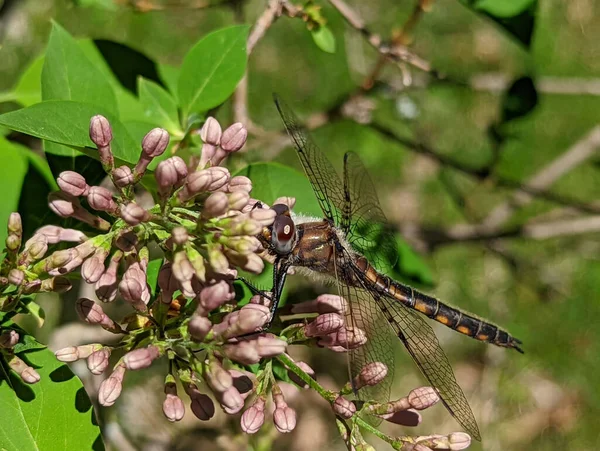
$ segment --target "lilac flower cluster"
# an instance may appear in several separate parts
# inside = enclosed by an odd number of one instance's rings
[[[163,415],[171,422],[182,420],[185,412],[184,391],[192,413],[203,422],[215,416],[215,401],[227,415],[241,413],[241,429],[249,435],[258,432],[264,423],[269,399],[273,404],[273,423],[278,432],[290,432],[296,427],[296,413],[285,400],[276,368],[288,370],[289,379],[301,387],[315,388],[328,402],[339,421],[357,422],[366,413],[398,424],[413,425],[421,421],[418,412],[438,402],[436,391],[428,387],[414,390],[405,398],[385,404],[367,403],[361,412],[349,397],[362,388],[377,385],[387,376],[387,367],[379,361],[366,365],[353,382],[336,393],[323,390],[313,378],[314,372],[305,362],[295,362],[286,352],[290,344],[325,347],[336,352],[347,352],[366,344],[366,332],[346,325],[347,302],[339,296],[325,295],[292,306],[290,311],[297,319],[269,334],[262,329],[271,320],[267,296],[254,296],[249,303],[237,309],[234,284],[239,269],[260,274],[268,257],[256,236],[273,223],[276,212],[251,197],[252,183],[247,177],[233,176],[221,165],[228,155],[242,149],[248,134],[242,124],[234,124],[223,131],[216,119],[208,118],[199,133],[203,143],[201,152],[188,163],[178,156],[163,157],[169,146],[169,134],[161,128],[152,129],[142,140],[140,157],[134,167],[116,165],[111,149],[112,129],[106,117],[94,116],[90,123],[90,135],[112,186],[90,186],[81,174],[71,171],[62,172],[57,180],[60,190],[49,195],[49,206],[59,217],[79,220],[98,232],[88,234],[52,225],[41,227],[23,246],[21,218],[14,212],[9,219],[5,258],[0,269],[0,310],[13,312],[33,301],[34,293],[51,291],[61,293],[72,288],[68,277],[77,270],[84,281],[94,287],[97,300],[81,298],[74,304],[79,319],[119,336],[115,344],[94,343],[60,349],[54,354],[62,362],[86,360],[89,371],[95,375],[108,374],[99,387],[98,403],[109,407],[119,399],[127,372],[145,369],[161,358],[168,364],[164,381]],[[17,355],[21,338],[17,329],[0,330],[0,352],[12,368],[26,383],[36,383],[41,377]],[[153,159],[160,159],[154,170],[155,204],[147,209],[137,200],[135,187],[142,182]],[[462,449],[455,443],[467,443],[456,436],[432,436],[414,439],[415,449]],[[131,307],[132,313],[118,320],[110,317],[101,305],[121,300]],[[155,286],[149,280],[149,268],[152,261],[161,262]],[[363,443],[358,435],[345,437],[356,448]],[[282,198],[275,201],[293,207],[295,199]]]

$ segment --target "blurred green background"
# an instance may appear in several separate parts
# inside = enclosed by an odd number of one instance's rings
[[[548,0],[538,3],[532,41],[529,49],[496,24],[454,0],[439,0],[420,17],[411,35],[411,49],[445,77],[440,80],[407,65],[402,72],[393,63],[385,66],[374,89],[358,98],[373,121],[362,125],[336,114],[314,132],[315,138],[339,169],[343,153],[351,149],[360,154],[373,177],[385,212],[425,264],[426,269],[407,261],[407,273],[413,267],[417,285],[443,300],[496,322],[524,341],[524,355],[481,344],[440,327],[435,327],[482,430],[483,444],[473,444],[472,449],[499,450],[592,450],[600,446],[600,326],[600,235],[597,226],[587,233],[568,228],[565,235],[550,238],[526,236],[524,225],[570,223],[576,218],[599,218],[570,206],[572,200],[597,207],[600,194],[599,140],[582,142],[593,149],[587,158],[564,174],[546,190],[565,203],[536,197],[515,211],[500,229],[509,233],[468,240],[435,240],[458,225],[481,223],[495,207],[511,198],[514,188],[581,142],[600,122],[600,4],[591,0]],[[177,66],[192,45],[210,31],[235,22],[253,24],[266,6],[266,0],[219,2],[201,1],[19,0],[0,3],[0,112],[16,108],[9,95],[25,69],[44,51],[53,18],[76,37],[117,42],[139,51],[158,63]],[[282,17],[267,32],[248,59],[248,114],[254,124],[267,130],[279,130],[279,120],[270,97],[273,90],[279,93],[305,118],[340,105],[367,77],[379,57],[327,2],[318,2],[336,39],[337,51],[329,55],[318,48],[301,20]],[[107,445],[112,449],[247,449],[247,438],[239,435],[239,425],[223,416],[203,425],[191,417],[174,426],[161,417],[161,377],[144,374],[131,387],[117,406],[101,414]],[[292,435],[275,438],[274,449],[343,449],[327,407],[315,396],[295,396],[289,403],[299,409],[299,425]],[[362,1],[349,1],[371,29],[386,37],[403,27],[417,1]],[[248,152],[234,164],[274,159],[299,168],[291,149],[285,150],[266,133],[251,138]],[[537,91],[537,105],[521,117],[505,122],[512,97],[505,94],[513,81],[525,76],[532,77]],[[398,434],[448,433],[460,428],[440,405],[424,413],[424,421],[415,431],[385,424],[386,433]],[[70,322],[75,316],[60,311],[62,305],[54,301],[45,308],[53,313],[40,333],[45,342],[60,341],[59,334],[80,334]],[[398,342],[399,359],[394,394],[400,397],[423,382]],[[327,352],[304,357],[316,367],[320,380],[343,379],[344,360],[335,365]],[[295,280],[289,293],[312,293],[310,283]],[[230,104],[218,112],[225,122],[233,120]],[[525,91],[517,91],[517,99],[527,99],[533,92],[525,82]],[[431,149],[451,164],[427,156],[422,149]],[[115,60],[115,64],[127,74],[128,62]],[[380,132],[382,127],[402,139],[394,140]],[[93,395],[94,383],[88,374],[87,388]],[[253,439],[257,450],[269,442]],[[377,449],[387,449],[385,444],[372,440]]]

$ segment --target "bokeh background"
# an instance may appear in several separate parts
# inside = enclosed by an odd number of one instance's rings
[[[484,441],[471,447],[476,450],[592,450],[600,446],[600,324],[600,156],[600,4],[591,0],[520,2],[536,5],[531,43],[527,46],[490,19],[453,0],[426,1],[430,8],[414,16],[417,0],[349,2],[371,30],[385,37],[399,36],[441,76],[406,65],[385,64],[371,89],[360,91],[380,57],[327,1],[318,2],[337,43],[333,55],[318,48],[301,20],[283,17],[269,28],[249,57],[246,114],[255,127],[245,154],[233,163],[239,167],[251,161],[275,160],[298,167],[295,157],[281,137],[279,120],[271,100],[273,90],[281,94],[314,128],[315,139],[337,165],[347,149],[357,151],[372,174],[389,221],[405,236],[404,279],[448,302],[498,323],[524,341],[525,355],[481,344],[440,327],[435,327],[480,425]],[[162,73],[180,64],[184,54],[204,34],[231,23],[254,23],[267,5],[266,0],[239,1],[97,0],[0,0],[0,111],[16,108],[10,93],[26,69],[44,52],[53,18],[77,38],[93,39],[127,88],[135,90],[135,74],[157,71],[151,60],[161,64]],[[162,373],[148,371],[127,379],[127,389],[115,407],[98,412],[109,449],[179,450],[242,449],[343,449],[329,409],[315,394],[289,392],[289,403],[299,410],[299,427],[287,437],[270,430],[261,438],[243,436],[235,420],[221,415],[205,424],[190,416],[176,426],[162,417]],[[50,298],[43,301],[48,316],[44,327],[34,333],[55,348],[90,341],[92,331],[77,323],[69,301]],[[446,433],[460,429],[442,406],[425,411],[423,424],[414,430],[384,425],[386,432],[397,434]],[[332,387],[344,380],[344,359],[324,351],[301,356],[315,366],[319,380]],[[401,396],[424,382],[399,343],[394,395]],[[291,300],[306,299],[324,289],[296,277],[287,289]],[[82,370],[81,375],[92,398],[100,382]],[[235,119],[231,101],[218,113],[225,123]],[[150,58],[132,61],[117,43]],[[533,197],[518,192],[534,179],[537,184]],[[384,443],[372,439],[377,449],[387,449]]]

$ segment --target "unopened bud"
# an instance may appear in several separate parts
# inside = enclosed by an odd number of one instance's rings
[[[17,331],[10,329],[11,330],[6,330],[0,334],[0,348],[9,349],[13,348],[19,341],[19,335]]]
[[[349,419],[355,414],[356,410],[356,406],[352,402],[341,396],[338,396],[332,405],[334,412],[339,416],[345,419]]]
[[[273,224],[275,218],[277,214],[274,210],[270,209],[264,209],[258,208],[253,210],[249,213],[249,217],[253,220],[258,222],[263,227],[267,227]]]
[[[121,394],[123,381],[126,369],[124,365],[119,365],[111,375],[111,376],[104,380],[101,384],[98,391],[98,400],[101,405],[106,406],[112,406]]]
[[[16,285],[18,286],[22,284],[24,280],[24,272],[16,268],[11,270],[10,271],[8,275],[8,280],[11,284]]]
[[[340,296],[328,294],[321,294],[316,299],[309,301],[302,302],[292,305],[292,313],[296,314],[307,313],[317,313],[321,314],[332,313],[336,313],[343,316],[348,309],[347,302]]]
[[[100,375],[105,371],[108,366],[111,352],[109,348],[103,348],[92,353],[87,359],[87,366],[90,372],[95,375]]]
[[[230,388],[233,384],[233,379],[230,373],[225,370],[217,360],[213,360],[205,367],[204,376],[205,380],[214,392],[224,392]]]
[[[104,261],[106,257],[106,253],[101,252],[84,261],[81,268],[81,274],[83,279],[88,283],[96,283],[100,278],[105,271]]]
[[[184,227],[178,226],[180,227],[176,227],[171,231],[172,239],[173,237],[173,242],[178,245],[182,245],[188,241],[189,237],[188,231]]]
[[[202,342],[212,327],[212,322],[206,317],[198,315],[193,315],[188,324],[188,331],[191,335],[192,339],[198,342]]]
[[[308,337],[324,336],[338,331],[344,324],[344,319],[336,313],[328,313],[317,316],[317,318],[307,325],[305,327],[305,335]]]
[[[357,390],[365,386],[373,386],[379,384],[386,377],[388,369],[384,363],[380,362],[371,362],[364,366],[361,370],[359,374],[355,379],[354,384],[354,388]]]
[[[248,133],[247,129],[240,123],[235,123],[227,128],[223,133],[221,139],[220,144],[221,148],[227,152],[234,152],[239,150],[242,148],[246,141]]]
[[[241,211],[248,203],[250,198],[247,192],[243,191],[235,191],[229,195],[228,200],[229,208],[233,210]]]
[[[109,145],[113,138],[112,133],[112,129],[108,121],[105,117],[100,115],[96,115],[91,118],[90,123],[90,138],[96,145],[100,147],[104,147]]]
[[[110,191],[103,187],[97,186],[93,186],[89,188],[89,192],[87,196],[87,200],[91,208],[100,211],[113,212],[117,209],[117,205],[114,200]]]
[[[112,173],[112,179],[115,185],[120,188],[123,188],[130,185],[134,183],[134,177],[131,168],[125,165],[119,167],[114,169]]]
[[[147,347],[134,350],[127,353],[123,358],[123,362],[126,368],[130,370],[135,370],[149,367],[155,359],[156,359],[160,356],[160,352],[158,347],[152,345]]]
[[[228,191],[231,192],[241,191],[246,193],[250,193],[252,189],[252,184],[251,180],[247,177],[243,176],[236,176],[230,179],[228,186]]]
[[[206,121],[200,131],[200,136],[203,142],[210,144],[214,146],[219,146],[222,134],[222,129],[219,123],[216,119],[212,117],[208,117]]]
[[[165,399],[163,403],[163,412],[166,418],[171,422],[180,421],[183,417],[185,413],[185,408],[182,400],[175,394],[167,393]]]
[[[80,298],[76,303],[76,311],[80,319],[88,323],[93,324],[99,324],[105,321],[106,316],[101,306],[95,303],[93,300],[85,298]]]
[[[89,187],[84,177],[80,174],[76,172],[72,171],[62,171],[57,179],[57,183],[60,189],[64,192],[73,196],[81,196],[87,194]]]
[[[417,410],[423,410],[428,408],[432,406],[438,402],[440,398],[437,392],[434,388],[428,386],[424,386],[412,390],[409,394],[407,398],[409,403],[411,407]]]
[[[254,403],[247,409],[244,412],[241,417],[241,427],[243,431],[249,434],[253,434],[257,432],[261,428],[264,423],[265,417],[265,401],[263,397],[258,397]]]
[[[148,132],[145,136],[142,141],[142,150],[144,154],[148,157],[153,158],[157,157],[163,154],[167,147],[170,139],[169,134],[167,131],[161,128],[155,128]]]
[[[239,412],[244,406],[244,400],[238,390],[233,386],[232,386],[224,392],[218,392],[214,394],[220,403],[223,410],[228,414],[234,414]]]
[[[187,166],[183,160],[178,156],[174,156],[160,162],[155,171],[155,177],[160,191],[164,193],[177,186],[187,176],[188,172]]]
[[[226,194],[218,191],[213,193],[209,195],[205,202],[203,207],[202,216],[206,218],[210,218],[217,217],[223,215],[227,212],[228,206],[228,199]]]
[[[73,215],[78,204],[75,199],[71,196],[65,193],[61,192],[53,192],[48,195],[49,206],[52,211],[57,215],[61,217],[65,218],[69,217]]]
[[[131,202],[121,208],[120,214],[124,221],[131,225],[138,225],[139,223],[148,221],[150,218],[150,213],[146,210],[134,202]]]

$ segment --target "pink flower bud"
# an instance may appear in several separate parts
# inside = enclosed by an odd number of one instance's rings
[[[57,215],[64,218],[70,217],[74,214],[76,206],[78,203],[73,197],[65,193],[61,192],[53,192],[48,195],[49,206],[52,211]]]
[[[248,133],[246,128],[240,123],[235,123],[227,128],[223,133],[221,139],[220,144],[221,148],[227,152],[235,152],[241,149],[245,143],[247,138]]]
[[[113,212],[117,209],[117,205],[113,199],[111,192],[107,189],[99,186],[93,186],[89,188],[89,191],[87,197],[88,202],[91,208],[100,211]]]
[[[173,242],[178,245],[182,245],[188,241],[189,237],[188,230],[183,227],[179,226],[181,227],[176,227],[171,231],[172,239],[173,237]]]
[[[142,150],[145,155],[150,158],[154,158],[159,156],[163,154],[167,147],[170,139],[169,134],[167,131],[161,128],[155,128],[148,132],[145,136],[142,141]]]
[[[109,145],[113,138],[112,133],[112,129],[108,121],[105,117],[100,115],[96,115],[91,118],[90,123],[90,137],[96,146],[101,147],[105,147]]]
[[[203,316],[197,315],[193,315],[190,320],[188,324],[188,331],[193,339],[198,342],[202,342],[212,327],[212,322],[207,318]]]
[[[114,169],[112,173],[112,178],[113,182],[117,187],[122,188],[133,184],[135,180],[132,171],[130,167],[124,165]]]
[[[124,377],[126,368],[122,365],[119,365],[110,376],[101,383],[98,393],[98,400],[101,405],[106,406],[112,406],[120,395],[122,390],[122,384]]]
[[[449,444],[449,449],[453,451],[457,451],[465,449],[469,447],[471,443],[471,438],[468,434],[461,432],[455,432],[448,435],[447,440]]]
[[[233,379],[230,373],[225,370],[218,361],[212,360],[205,368],[204,377],[207,383],[211,388],[215,392],[224,392],[230,388],[233,384]]]
[[[187,166],[183,160],[178,156],[174,156],[160,162],[155,171],[155,176],[160,192],[165,193],[169,192],[174,187],[178,186],[182,180],[186,177],[188,173]]]
[[[247,177],[243,176],[236,176],[230,179],[228,186],[228,191],[232,193],[239,191],[244,192],[248,194],[252,191],[252,184],[251,180]]]
[[[7,224],[7,230],[9,234],[13,234],[18,236],[22,236],[22,222],[20,214],[16,212],[12,212],[9,216]]]
[[[215,395],[225,413],[230,414],[234,414],[239,412],[244,406],[244,400],[240,393],[235,387],[231,386],[230,388],[223,392],[216,392]]]
[[[42,258],[46,253],[48,249],[48,241],[45,235],[37,233],[32,236],[33,237],[26,242],[23,252],[22,251],[20,262],[25,265],[27,265]]]
[[[123,254],[119,251],[113,255],[110,261],[109,266],[105,272],[96,283],[95,288],[96,294],[101,301],[106,302],[112,302],[116,298],[118,282],[117,277],[117,272],[118,266]]]
[[[264,423],[265,417],[265,401],[262,397],[258,397],[254,403],[249,408],[245,410],[241,417],[241,427],[243,431],[249,434],[253,434],[257,432],[261,428]]]
[[[308,337],[324,336],[335,332],[344,326],[344,319],[336,313],[328,313],[320,315],[312,322],[305,326],[305,335]]]
[[[359,374],[355,379],[354,384],[354,388],[357,390],[365,386],[373,386],[379,384],[386,377],[388,370],[387,366],[383,363],[379,362],[371,362],[364,366],[361,370]]]
[[[319,341],[319,345],[327,347],[334,350],[335,347],[340,347],[346,350],[350,350],[355,349],[363,345],[367,342],[366,334],[361,329],[355,328],[342,327],[332,334],[322,337]]]
[[[130,370],[135,370],[149,367],[155,359],[156,360],[160,355],[160,352],[158,347],[152,345],[145,348],[140,348],[129,352],[124,356],[123,361],[126,368]]]
[[[276,408],[273,414],[273,418],[276,429],[281,433],[289,433],[296,427],[296,414],[295,410],[289,407],[285,401],[282,394],[274,391],[273,394],[273,398]]]
[[[82,175],[76,172],[72,171],[62,171],[57,179],[57,183],[60,189],[64,192],[73,196],[79,196],[86,195],[89,188],[85,179]]]
[[[224,280],[219,280],[214,283],[203,288],[200,293],[200,305],[204,310],[207,313],[215,309],[223,304],[232,300],[235,298],[235,292],[231,284]]]
[[[216,119],[212,117],[207,117],[206,121],[200,131],[200,136],[203,142],[216,146],[220,144],[222,134],[222,130],[220,124]]]
[[[248,203],[250,198],[247,192],[243,191],[234,191],[229,195],[228,200],[229,208],[233,210],[241,211]]]
[[[292,313],[296,314],[305,313],[317,313],[321,314],[330,313],[336,313],[343,316],[348,309],[347,302],[340,296],[328,294],[322,294],[314,300],[297,303],[292,306]]]
[[[263,305],[255,304],[247,304],[239,310],[229,314],[218,324],[214,326],[213,330],[216,336],[226,340],[230,338],[247,334],[260,330],[263,325],[270,319],[270,312],[269,308]]]
[[[211,267],[213,271],[217,273],[222,274],[228,270],[230,265],[228,259],[221,250],[220,246],[209,246],[208,251],[209,262]]]
[[[134,202],[131,202],[121,208],[120,215],[124,221],[133,226],[137,225],[150,219],[150,213],[146,210]]]
[[[118,288],[120,293],[124,300],[135,305],[142,302],[143,288],[142,284],[136,279],[132,278],[123,278],[119,284]]]
[[[180,421],[183,417],[185,413],[185,408],[182,400],[175,394],[167,393],[165,399],[163,403],[163,412],[166,418],[171,422]]]
[[[102,324],[106,322],[107,318],[101,306],[97,304],[92,300],[85,298],[80,298],[76,303],[76,310],[78,315],[80,319],[90,324]]]
[[[334,412],[339,416],[345,419],[349,419],[355,414],[356,410],[356,406],[352,402],[341,396],[338,396],[332,405]]]
[[[34,384],[40,381],[41,377],[37,371],[31,367],[26,367],[20,375],[21,379],[25,382],[29,384]]]
[[[77,230],[71,229],[65,229],[61,227],[53,225],[47,225],[38,229],[35,234],[30,241],[37,237],[41,235],[45,237],[48,244],[55,244],[62,241],[81,242],[85,241],[87,238],[84,233]]]
[[[9,349],[13,348],[17,344],[19,340],[19,334],[15,330],[9,329],[11,330],[6,330],[0,334],[0,348]]]
[[[87,366],[90,372],[95,375],[100,375],[105,371],[108,366],[111,352],[109,348],[103,348],[92,353],[87,359]]]
[[[287,347],[287,342],[284,340],[278,338],[271,334],[266,334],[256,337],[254,341],[258,352],[261,358],[275,357],[285,352]]]
[[[40,291],[47,292],[64,293],[68,291],[72,288],[72,284],[66,277],[62,277],[58,276],[43,280],[40,287]]]
[[[82,265],[81,272],[82,277],[86,282],[91,284],[97,282],[105,271],[104,261],[106,257],[106,252],[100,252],[84,261]]]
[[[249,214],[250,219],[256,221],[263,227],[267,227],[273,224],[274,220],[276,216],[276,212],[271,209],[262,209],[259,208],[252,210]]]
[[[79,358],[77,347],[73,346],[63,348],[55,352],[55,356],[59,361],[64,362],[73,362],[79,360],[80,356]]]
[[[390,413],[391,414],[377,415],[380,417],[391,423],[411,427],[415,427],[419,425],[422,420],[422,416],[416,411],[412,409],[406,410],[401,410]]]
[[[417,410],[423,410],[428,408],[432,406],[438,402],[440,398],[438,394],[434,388],[428,386],[424,386],[412,390],[409,394],[407,398],[409,403],[411,407]]]
[[[11,269],[8,275],[8,280],[11,284],[19,286],[23,283],[25,277],[24,272],[20,270],[15,268],[16,269]]]
[[[227,211],[228,207],[228,199],[226,194],[222,192],[215,192],[209,195],[204,204],[202,212],[202,216],[205,218],[211,218],[220,216],[224,215]]]
[[[248,395],[253,392],[254,385],[250,377],[244,373],[238,370],[230,369],[229,372],[233,378],[233,385],[240,393],[244,399]]]

